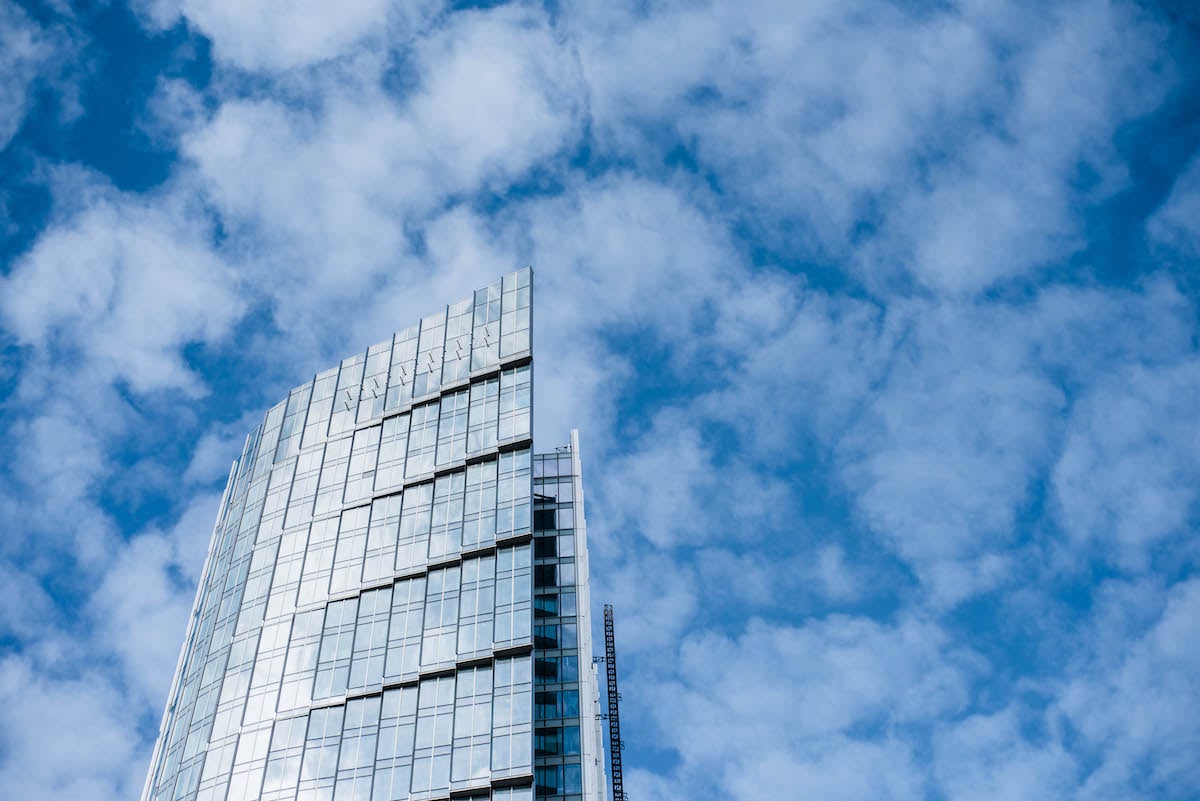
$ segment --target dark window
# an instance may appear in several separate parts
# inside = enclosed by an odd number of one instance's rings
[[[534,565],[534,579],[535,587],[552,587],[557,586],[557,574],[556,565]]]
[[[556,513],[554,509],[538,509],[534,511],[534,530],[555,530]]]
[[[558,693],[551,691],[535,692],[535,711],[537,719],[548,719],[558,717],[557,710]]]
[[[558,681],[559,677],[559,659],[554,657],[548,658],[536,658],[534,669],[536,678],[539,683],[553,683]]]
[[[542,625],[535,626],[534,637],[534,647],[538,649],[551,649],[559,647],[559,627],[555,625]]]
[[[559,605],[557,595],[540,595],[534,597],[534,608],[535,616],[540,617],[552,617],[558,615]]]
[[[535,755],[541,757],[559,755],[563,753],[563,729],[547,727],[535,729]]]
[[[553,557],[557,556],[557,538],[552,536],[546,537],[535,537],[534,546],[534,551],[535,557],[540,558]]]

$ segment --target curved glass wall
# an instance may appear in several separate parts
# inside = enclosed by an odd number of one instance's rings
[[[144,801],[389,801],[449,798],[531,801],[534,791],[531,272],[518,271],[327,370],[289,393],[250,435],[230,474],[143,795]]]

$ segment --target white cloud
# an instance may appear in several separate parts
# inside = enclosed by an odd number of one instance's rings
[[[90,395],[99,412],[85,417],[66,407],[60,398],[46,404],[42,414],[24,416],[14,421],[6,433],[11,456],[6,465],[15,480],[0,492],[0,512],[12,528],[0,547],[11,554],[21,557],[24,570],[39,578],[60,571],[64,554],[93,569],[104,564],[116,532],[110,519],[95,506],[94,499],[113,463],[105,440],[117,424],[108,416],[121,405],[108,392]],[[57,391],[68,397],[83,397],[84,382],[58,382]]]
[[[1194,157],[1176,179],[1170,194],[1161,206],[1147,222],[1147,231],[1151,239],[1166,256],[1180,259],[1186,266],[1192,264],[1200,255],[1200,157]]]
[[[1143,633],[1122,628],[1102,639],[1068,682],[1056,707],[1080,735],[1083,749],[1093,767],[1084,778],[1078,797],[1092,801],[1138,798],[1182,799],[1190,797],[1200,782],[1200,771],[1193,756],[1200,744],[1200,649],[1196,635],[1196,621],[1200,619],[1200,581],[1193,579],[1170,588],[1160,617]],[[1117,621],[1100,619],[1100,629]]]
[[[67,676],[50,673],[21,656],[9,655],[0,660],[0,697],[5,711],[0,720],[0,794],[7,798],[47,801],[68,797],[82,801],[116,801],[133,797],[140,790],[141,745],[135,733],[139,715],[110,683],[92,672]]]
[[[76,111],[73,85],[64,72],[78,47],[75,36],[60,26],[48,28],[41,27],[18,5],[6,0],[0,0],[0,74],[5,77],[0,83],[0,151],[5,149],[20,129],[39,92],[45,90],[55,95],[61,111],[70,116]]]
[[[944,726],[934,739],[934,771],[943,796],[950,801],[965,801],[984,798],[994,801],[1051,801],[1074,796],[1079,768],[1060,743],[1051,738],[1040,744],[1031,741],[1022,733],[1020,715],[1016,709],[1010,708],[994,714],[978,714]]]
[[[1003,578],[1008,568],[998,554],[1016,539],[1014,525],[1019,508],[1029,500],[1032,483],[1052,456],[1056,421],[1066,402],[1062,390],[1031,362],[1031,345],[1020,336],[1021,320],[980,308],[933,307],[910,310],[905,335],[898,343],[879,388],[854,430],[838,445],[844,477],[866,522],[908,560],[944,603],[987,589]]]
[[[789,486],[777,477],[754,473],[735,455],[720,456],[681,411],[658,414],[645,434],[626,444],[621,454],[607,460],[596,487],[604,499],[603,525],[610,530],[628,532],[624,537],[628,543],[634,531],[659,548],[675,546],[691,547],[715,540],[749,545],[760,541],[780,523],[790,505]]]
[[[715,788],[725,797],[745,801],[774,798],[921,798],[923,777],[911,744],[891,735],[907,725],[954,713],[965,705],[974,657],[957,650],[936,626],[908,619],[891,626],[855,617],[835,616],[791,626],[752,621],[736,639],[712,633],[688,635],[683,642],[678,664],[679,678],[625,692],[655,720],[655,744],[676,749],[682,761],[672,775],[680,798],[711,794]]]
[[[272,71],[306,67],[344,55],[367,42],[376,41],[390,34],[403,39],[416,27],[427,21],[442,5],[438,0],[410,0],[396,4],[388,0],[355,0],[334,5],[316,0],[271,0],[267,2],[241,3],[230,0],[139,0],[137,5],[146,23],[151,27],[170,28],[183,18],[213,41],[215,58],[243,69]]]
[[[204,391],[202,383],[183,361],[179,349],[190,343],[214,343],[224,337],[245,308],[233,273],[212,251],[211,232],[195,207],[172,208],[170,198],[147,199],[108,193],[103,189],[89,191],[92,203],[49,228],[0,283],[0,315],[19,341],[47,352],[52,346],[70,358],[83,358],[88,372],[126,383],[137,392],[177,388],[193,394]]]
[[[1095,542],[1107,559],[1125,568],[1146,569],[1157,545],[1170,538],[1191,533],[1197,509],[1197,472],[1194,456],[1200,446],[1200,416],[1191,400],[1200,393],[1200,364],[1190,361],[1159,366],[1130,366],[1114,369],[1108,378],[1092,385],[1073,410],[1064,449],[1054,470],[1053,485],[1064,527],[1078,543]]]
[[[856,264],[861,281],[884,290],[906,286],[906,277],[939,292],[972,293],[1013,276],[1025,275],[1075,251],[1083,242],[1079,206],[1108,196],[1125,181],[1124,168],[1110,141],[1120,126],[1159,103],[1174,77],[1157,62],[1163,32],[1147,15],[1121,3],[1065,3],[1030,15],[1017,7],[971,2],[905,11],[883,2],[789,4],[767,1],[734,7],[717,3],[661,4],[648,11],[596,3],[567,15],[592,91],[590,105],[599,142],[616,153],[639,155],[652,170],[659,155],[653,137],[678,132],[731,199],[731,206],[765,242],[794,257]]]

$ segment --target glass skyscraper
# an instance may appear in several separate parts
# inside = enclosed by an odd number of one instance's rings
[[[520,270],[327,370],[290,392],[249,436],[230,472],[143,793],[143,801],[381,801],[457,799],[600,801],[606,798],[596,676],[591,655],[587,554],[578,437],[547,454],[535,454],[532,439],[532,274]]]

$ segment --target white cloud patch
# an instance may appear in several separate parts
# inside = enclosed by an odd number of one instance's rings
[[[1031,362],[1031,343],[1022,341],[1019,319],[971,308],[935,307],[913,310],[879,390],[853,432],[839,446],[844,476],[867,523],[914,565],[936,595],[948,603],[994,586],[1010,569],[999,554],[1018,536],[1014,525],[1019,509],[1029,500],[1032,484],[1052,456],[1056,421],[1066,404],[1064,392]]]
[[[614,15],[611,3],[588,5],[568,17],[590,85],[597,137],[615,152],[646,152],[645,131],[662,127],[682,135],[762,237],[785,252],[858,264],[861,279],[882,289],[910,278],[933,290],[969,294],[1010,277],[1025,275],[1082,246],[1078,204],[1110,195],[1126,177],[1110,141],[1120,126],[1162,100],[1164,80],[1155,60],[1164,31],[1147,16],[1122,3],[1065,3],[1037,14],[981,2],[905,11],[883,2],[781,4],[767,0],[735,8],[716,3],[662,4],[645,13],[630,3]]]
[[[341,56],[368,41],[380,38],[390,32],[402,38],[437,11],[442,4],[436,0],[419,0],[394,3],[389,0],[355,0],[334,5],[316,0],[270,0],[266,2],[242,3],[231,0],[140,0],[137,4],[147,25],[163,29],[170,28],[183,18],[212,41],[217,59],[242,69],[275,71],[306,67]]]
[[[186,344],[216,342],[226,335],[245,307],[234,274],[212,251],[211,231],[196,207],[173,208],[167,203],[98,191],[87,206],[47,231],[0,282],[0,311],[7,326],[21,342],[43,350],[55,346],[87,363],[89,371],[129,384],[136,392],[176,388],[193,394],[204,391],[203,384],[183,360],[179,351]]]
[[[1132,569],[1146,569],[1157,544],[1174,536],[1192,535],[1196,512],[1198,474],[1194,456],[1200,446],[1200,416],[1191,400],[1200,394],[1200,364],[1191,361],[1163,366],[1132,366],[1114,371],[1109,379],[1098,382],[1076,406],[1063,451],[1054,471],[1054,487],[1064,527],[1076,541],[1094,541],[1110,561]]]
[[[911,745],[887,732],[954,712],[966,705],[973,660],[969,653],[956,653],[946,634],[933,625],[909,619],[888,627],[862,618],[836,616],[795,626],[771,625],[753,620],[738,637],[696,633],[685,638],[679,658],[678,679],[625,692],[655,720],[654,739],[677,750],[682,762],[672,775],[675,791],[650,797],[693,797],[719,790],[723,796],[741,801],[757,801],[781,797],[857,799],[924,797],[923,775]]]
[[[1058,742],[1032,743],[1021,730],[1022,721],[1017,710],[1010,708],[997,713],[974,715],[946,726],[934,738],[934,773],[943,796],[950,801],[986,798],[995,801],[1050,801],[1073,796],[1079,772],[1076,762]]]
[[[66,74],[68,64],[80,46],[76,36],[60,26],[46,28],[39,25],[18,5],[8,0],[0,0],[0,73],[4,78],[0,83],[0,151],[4,150],[21,128],[40,91],[45,91],[54,95],[59,105],[59,110],[69,117],[77,111],[74,85]]]
[[[139,790],[144,763],[141,744],[136,734],[137,713],[108,681],[93,672],[71,676],[52,674],[21,656],[9,655],[0,660],[0,699],[5,711],[0,720],[0,792],[4,797],[46,801],[68,797],[82,801],[110,801],[133,797]]]
[[[1170,588],[1162,614],[1145,633],[1129,637],[1134,632],[1118,630],[1099,640],[1096,650],[1068,683],[1056,706],[1083,739],[1083,751],[1094,766],[1083,779],[1078,797],[1107,801],[1132,797],[1187,798],[1200,783],[1200,769],[1193,757],[1200,742],[1200,649],[1196,623],[1200,618],[1200,581],[1193,579]],[[1105,619],[1100,625],[1110,625],[1115,621]]]

